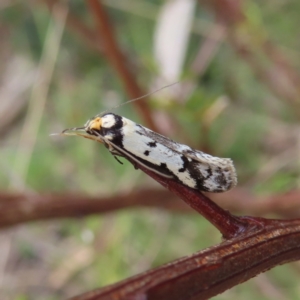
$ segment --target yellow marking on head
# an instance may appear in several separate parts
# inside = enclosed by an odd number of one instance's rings
[[[102,123],[102,118],[100,117],[96,117],[96,118],[90,121],[87,127],[89,128],[87,129],[94,130],[92,129],[97,130],[99,131],[101,129]]]

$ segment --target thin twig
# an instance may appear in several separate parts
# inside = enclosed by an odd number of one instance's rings
[[[53,73],[63,31],[66,18],[68,12],[67,10],[63,10],[59,7],[53,6],[53,14],[58,16],[59,21],[55,23],[52,19],[48,29],[41,59],[39,65],[36,81],[32,89],[32,93],[27,114],[20,138],[15,163],[15,168],[18,169],[21,178],[25,180],[37,137],[38,130],[42,117],[48,93],[49,87]]]
[[[91,12],[94,16],[96,22],[98,33],[99,38],[102,40],[104,53],[111,64],[124,84],[126,90],[128,94],[131,98],[137,98],[146,94],[139,86],[136,78],[133,74],[129,69],[129,62],[120,49],[116,41],[113,31],[112,25],[110,22],[106,12],[101,2],[97,0],[88,0],[87,2],[89,6]],[[155,123],[152,118],[146,101],[137,101],[133,103],[139,111],[148,126],[155,131],[159,131]]]

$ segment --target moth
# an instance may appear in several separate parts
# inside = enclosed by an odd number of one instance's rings
[[[237,180],[235,168],[231,159],[215,157],[198,150],[193,149],[186,145],[178,143],[124,117],[111,113],[105,113],[96,116],[87,121],[84,127],[73,128],[67,129],[62,132],[63,135],[73,135],[82,136],[103,143],[115,158],[119,161],[117,157],[121,157],[128,158],[132,161],[164,177],[173,179],[193,189],[211,192],[225,192],[232,188],[237,184]]]

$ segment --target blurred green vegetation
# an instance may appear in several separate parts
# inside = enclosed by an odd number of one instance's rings
[[[2,270],[1,298],[18,300],[41,299],[53,300],[66,298],[94,288],[106,285],[197,251],[220,242],[220,234],[205,220],[197,215],[182,215],[156,209],[128,209],[117,213],[76,219],[41,222],[14,227],[8,233],[10,252]],[[28,170],[23,178],[16,163],[18,156],[23,154],[18,141],[26,120],[33,82],[24,90],[20,90],[19,98],[26,99],[26,103],[9,122],[1,127],[1,157],[0,188],[4,191],[33,193],[46,192],[72,192],[98,196],[124,192],[144,186],[157,186],[154,182],[121,158],[124,164],[120,165],[103,146],[87,140],[48,135],[70,127],[81,126],[92,116],[128,100],[122,82],[105,57],[95,51],[66,25],[62,38],[57,59],[41,121],[37,126],[37,139],[30,157]],[[232,158],[237,168],[240,185],[258,194],[267,194],[284,192],[299,186],[299,162],[296,142],[298,125],[297,113],[287,100],[277,96],[256,74],[253,66],[237,53],[229,42],[223,41],[201,78],[190,72],[190,65],[206,37],[192,32],[182,74],[183,80],[190,80],[197,85],[186,102],[165,102],[159,92],[154,95],[155,101],[149,102],[154,111],[162,111],[179,125],[171,134],[174,139],[183,143],[192,142],[193,146],[201,149],[205,147],[218,156]],[[10,76],[9,69],[16,58],[24,62],[25,73],[36,70],[44,50],[44,45],[51,16],[42,1],[18,1],[0,7],[1,62],[0,66],[2,83]],[[131,62],[140,84],[146,91],[157,76],[158,69],[153,57],[153,36],[156,26],[156,18],[164,2],[143,0],[138,4],[133,0],[127,11],[120,8],[107,6],[119,43]],[[243,1],[243,9],[258,40],[264,34],[281,50],[295,68],[300,68],[299,16],[300,1],[250,1]],[[287,299],[299,299],[300,292],[298,286],[299,264],[278,267],[267,273],[263,280]],[[217,299],[270,299],[269,292],[258,280],[252,280],[214,298]],[[70,1],[71,12],[91,26],[94,20],[83,1]],[[140,123],[145,122],[131,104],[116,108],[117,113]],[[225,100],[225,107],[209,124],[204,121],[210,109]],[[212,12],[199,5],[195,14],[196,19],[213,22]],[[144,11],[141,2],[145,4]]]

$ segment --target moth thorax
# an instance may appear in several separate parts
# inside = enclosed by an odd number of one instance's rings
[[[120,130],[123,126],[123,119],[121,116],[111,113],[110,113],[103,115],[101,118],[101,125],[102,129],[111,130]]]

